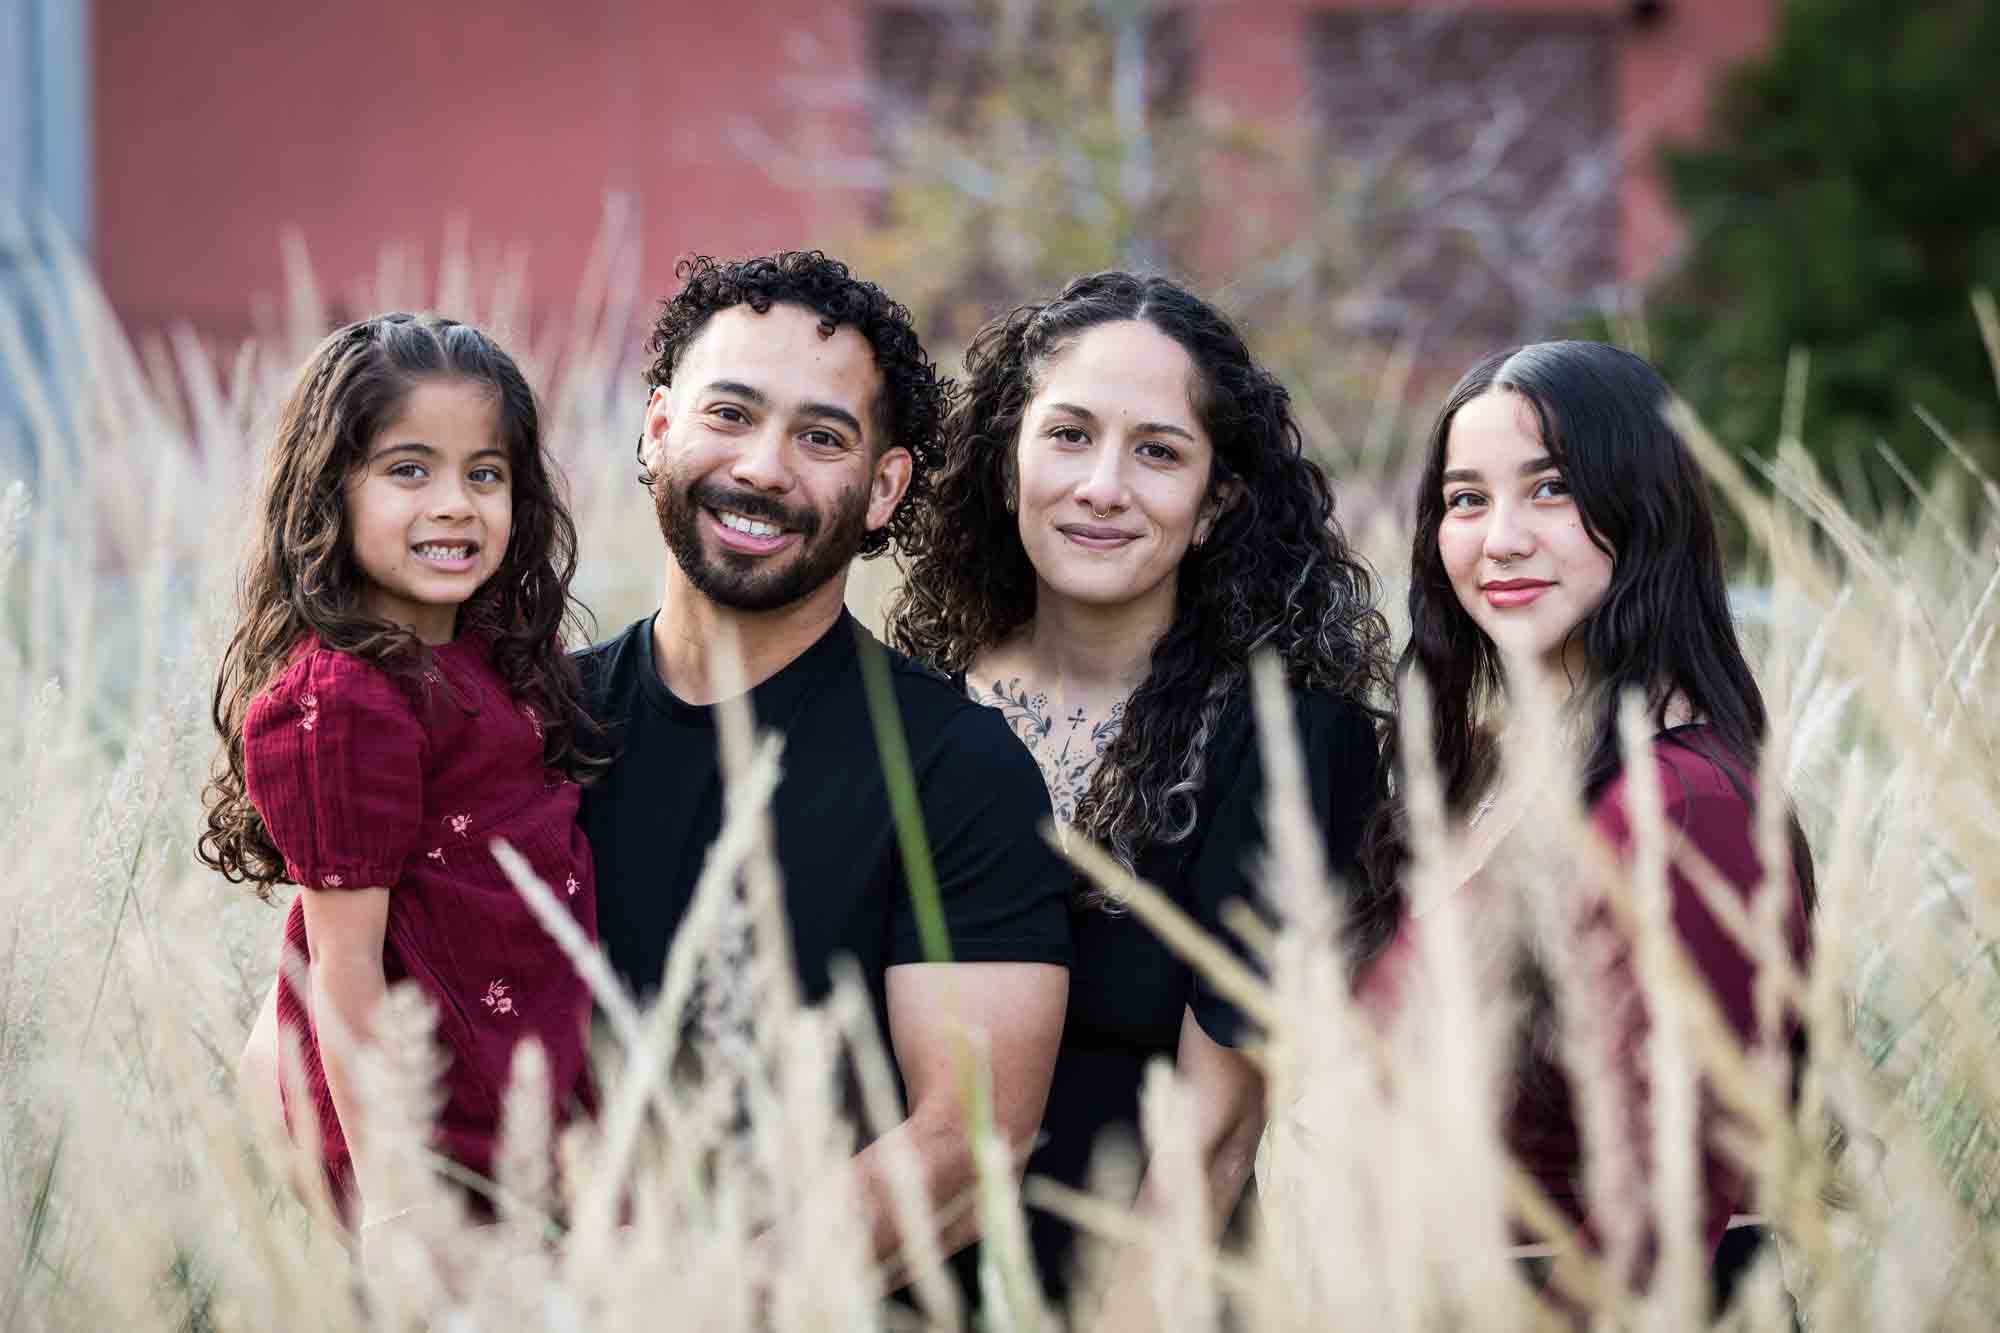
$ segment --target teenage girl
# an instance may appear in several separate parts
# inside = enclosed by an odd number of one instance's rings
[[[1396,680],[1419,668],[1430,685],[1433,757],[1451,813],[1471,826],[1473,847],[1491,849],[1503,838],[1532,855],[1539,831],[1509,824],[1512,803],[1498,786],[1494,728],[1497,705],[1535,678],[1562,701],[1576,744],[1591,821],[1613,849],[1628,856],[1635,838],[1616,720],[1621,694],[1639,691],[1652,735],[1645,762],[1656,768],[1670,837],[1702,854],[1747,906],[1759,893],[1782,893],[1786,940],[1797,962],[1807,957],[1813,862],[1795,818],[1790,820],[1792,877],[1765,884],[1754,835],[1759,802],[1787,798],[1754,785],[1767,730],[1766,706],[1734,630],[1719,539],[1700,467],[1664,416],[1669,390],[1645,360],[1602,343],[1565,340],[1494,353],[1467,373],[1449,396],[1433,430],[1418,496],[1409,603],[1412,632]],[[1555,1057],[1555,1015],[1542,982],[1531,985],[1504,1132],[1515,1159],[1588,1234],[1602,1234],[1612,1219],[1588,1216],[1582,1177],[1583,1138],[1567,1072]],[[1672,925],[1694,971],[1745,1048],[1801,1036],[1760,1031],[1755,1008],[1756,965],[1676,865],[1669,873]],[[1372,885],[1365,933],[1393,937],[1362,984],[1376,1005],[1394,1004],[1424,922],[1404,905],[1397,881],[1406,850],[1405,793],[1395,792],[1381,810],[1367,846]],[[1648,1095],[1640,1049],[1646,1019],[1628,951],[1595,898],[1581,897],[1579,919],[1617,962],[1591,981],[1598,1013],[1611,1016],[1620,1074],[1611,1094],[1641,1117]],[[1717,1143],[1717,1116],[1705,1112],[1701,1128],[1701,1215],[1721,1300],[1735,1279],[1744,1237],[1724,1238],[1731,1219],[1749,1205],[1748,1183]],[[1638,1154],[1643,1143],[1597,1144],[1599,1151]],[[1483,900],[1478,875],[1460,891]]]
[[[365,1226],[378,1187],[357,1086],[355,1052],[388,985],[407,980],[431,1000],[447,1061],[435,1147],[471,1173],[489,1173],[513,1046],[533,1036],[547,1053],[554,1114],[560,1118],[584,1091],[589,991],[493,860],[491,839],[511,842],[594,939],[595,915],[591,853],[576,825],[578,782],[602,763],[560,635],[569,616],[576,533],[542,448],[536,399],[514,361],[479,330],[449,320],[392,313],[346,326],[324,341],[301,373],[279,423],[241,586],[239,623],[224,654],[212,711],[222,739],[199,852],[204,862],[268,898],[271,883],[299,884],[284,927],[284,963],[244,1055],[253,1097],[276,1079],[277,1030],[293,1034],[304,1060],[304,1083],[278,1091],[290,1125],[301,1096],[314,1102],[327,1181],[344,1221]]]

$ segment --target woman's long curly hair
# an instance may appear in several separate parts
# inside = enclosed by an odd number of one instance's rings
[[[1181,842],[1193,832],[1211,740],[1232,697],[1246,686],[1249,657],[1261,647],[1276,651],[1294,685],[1331,691],[1370,706],[1387,690],[1388,629],[1374,602],[1373,577],[1345,542],[1326,475],[1307,455],[1284,386],[1256,363],[1236,328],[1213,307],[1167,279],[1111,271],[1073,280],[1052,302],[1022,307],[985,327],[968,347],[960,396],[947,419],[933,501],[905,542],[907,577],[891,606],[887,626],[898,649],[949,672],[964,671],[979,654],[1002,643],[1036,614],[1037,581],[1012,510],[1021,423],[1047,364],[1090,328],[1119,321],[1144,321],[1180,344],[1197,368],[1191,403],[1214,447],[1209,499],[1221,509],[1203,543],[1189,549],[1178,567],[1174,619],[1152,650],[1149,673],[1128,701],[1123,720],[1076,811],[1076,826],[1131,865],[1145,848]]]
[[[326,338],[303,368],[282,412],[266,469],[238,593],[239,621],[223,656],[211,706],[221,748],[204,795],[208,828],[199,841],[198,858],[233,881],[249,881],[261,897],[286,878],[283,858],[246,794],[243,729],[252,701],[280,674],[298,645],[310,638],[379,666],[413,684],[429,652],[413,633],[367,612],[368,581],[352,554],[344,491],[378,432],[394,422],[415,386],[426,381],[472,382],[490,388],[511,467],[512,533],[500,567],[459,610],[458,628],[487,638],[495,667],[517,698],[535,707],[543,722],[545,763],[583,781],[605,766],[600,731],[583,710],[578,672],[563,649],[563,631],[581,628],[568,588],[577,562],[575,527],[542,447],[539,412],[533,392],[513,360],[486,335],[467,325],[441,318],[392,313],[348,325]]]
[[[1569,632],[1582,643],[1585,674],[1571,705],[1582,721],[1584,799],[1593,801],[1621,771],[1616,712],[1623,692],[1636,688],[1657,725],[1676,696],[1707,726],[1685,735],[1683,743],[1712,760],[1746,799],[1766,735],[1767,710],[1734,628],[1717,531],[1700,467],[1665,417],[1670,391],[1650,364],[1629,352],[1596,342],[1558,340],[1493,353],[1468,371],[1449,394],[1431,433],[1418,489],[1408,599],[1412,636],[1395,669],[1398,685],[1416,668],[1429,683],[1434,760],[1450,811],[1463,818],[1496,774],[1490,715],[1504,688],[1499,654],[1457,599],[1437,545],[1445,511],[1443,478],[1452,423],[1464,404],[1495,389],[1517,395],[1531,412],[1539,437],[1572,493],[1584,530],[1614,563],[1604,598]],[[1366,939],[1376,945],[1392,934],[1402,898],[1397,884],[1407,853],[1407,809],[1397,792],[1380,807],[1364,842]],[[1812,899],[1812,861],[1796,819],[1791,821],[1795,874],[1809,905]],[[1398,729],[1392,722],[1382,757],[1391,774],[1398,761]]]

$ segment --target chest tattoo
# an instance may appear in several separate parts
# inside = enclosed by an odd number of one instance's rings
[[[968,694],[975,702],[997,709],[1036,760],[1048,789],[1055,817],[1063,826],[1073,823],[1076,808],[1089,785],[1103,755],[1120,730],[1126,705],[1121,699],[1106,714],[1096,717],[1081,707],[1059,713],[1052,709],[1046,692],[1029,693],[1018,676],[1004,681],[995,679],[989,687],[968,683]]]

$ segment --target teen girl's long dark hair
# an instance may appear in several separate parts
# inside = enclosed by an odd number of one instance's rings
[[[962,394],[947,419],[933,502],[904,542],[908,574],[890,609],[888,628],[897,648],[946,671],[960,671],[1035,615],[1037,582],[1012,509],[1021,422],[1046,363],[1090,328],[1118,321],[1145,321],[1182,346],[1197,370],[1192,405],[1214,447],[1210,498],[1228,497],[1203,544],[1188,551],[1178,568],[1176,610],[1076,813],[1077,826],[1131,864],[1147,846],[1174,844],[1192,833],[1209,744],[1230,701],[1245,685],[1250,654],[1262,646],[1277,652],[1292,683],[1344,695],[1368,707],[1387,691],[1388,629],[1373,602],[1373,576],[1347,546],[1324,473],[1306,455],[1285,387],[1257,364],[1237,331],[1216,309],[1168,279],[1110,272],[1075,279],[1053,301],[1021,307],[980,331],[966,353]]]
[[[208,828],[199,841],[199,859],[233,881],[250,881],[262,897],[285,876],[284,862],[246,793],[242,729],[251,705],[306,637],[408,677],[427,651],[412,633],[366,611],[367,580],[353,557],[343,492],[376,434],[394,421],[415,385],[425,381],[472,382],[491,391],[510,466],[512,533],[500,567],[460,610],[458,627],[487,637],[496,669],[517,698],[534,706],[542,722],[545,765],[585,779],[602,767],[601,733],[583,711],[577,670],[563,649],[562,631],[577,624],[569,587],[576,563],[576,530],[544,452],[536,397],[515,362],[485,333],[456,321],[393,312],[346,326],[326,338],[301,371],[283,410],[270,453],[238,594],[239,622],[222,659],[211,708],[222,746],[204,796]]]
[[[1503,686],[1497,650],[1460,604],[1442,562],[1437,541],[1444,516],[1443,474],[1452,422],[1463,405],[1490,391],[1514,393],[1530,409],[1542,442],[1568,485],[1587,534],[1614,561],[1610,583],[1599,605],[1571,631],[1581,639],[1587,678],[1577,683],[1587,745],[1582,766],[1585,800],[1594,799],[1619,773],[1617,707],[1623,691],[1637,689],[1657,723],[1677,695],[1706,726],[1686,733],[1684,743],[1714,761],[1747,799],[1767,729],[1766,707],[1738,639],[1728,601],[1719,539],[1700,466],[1664,417],[1670,391],[1647,361],[1618,348],[1588,341],[1556,341],[1496,352],[1469,370],[1449,394],[1431,433],[1418,491],[1408,604],[1412,635],[1394,673],[1398,684],[1419,667],[1430,687],[1435,760],[1449,808],[1462,817],[1493,776],[1495,755],[1482,719]],[[1406,853],[1406,810],[1394,794],[1378,812],[1364,848],[1369,882],[1363,938],[1377,945],[1392,931],[1401,900],[1396,884]],[[1794,868],[1808,905],[1812,900],[1810,857],[1796,821],[1792,821]],[[1399,735],[1392,724],[1384,759],[1394,773]]]

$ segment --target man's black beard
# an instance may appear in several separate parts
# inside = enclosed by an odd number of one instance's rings
[[[732,492],[706,483],[682,489],[663,476],[654,486],[656,511],[665,542],[695,589],[718,605],[746,612],[772,611],[799,601],[845,570],[866,538],[867,493],[857,486],[841,493],[824,525],[816,511],[790,509],[769,497],[752,492]],[[799,535],[798,548],[786,562],[773,568],[762,568],[772,559],[723,550],[713,558],[704,551],[699,521],[704,510],[725,511],[776,524]]]

